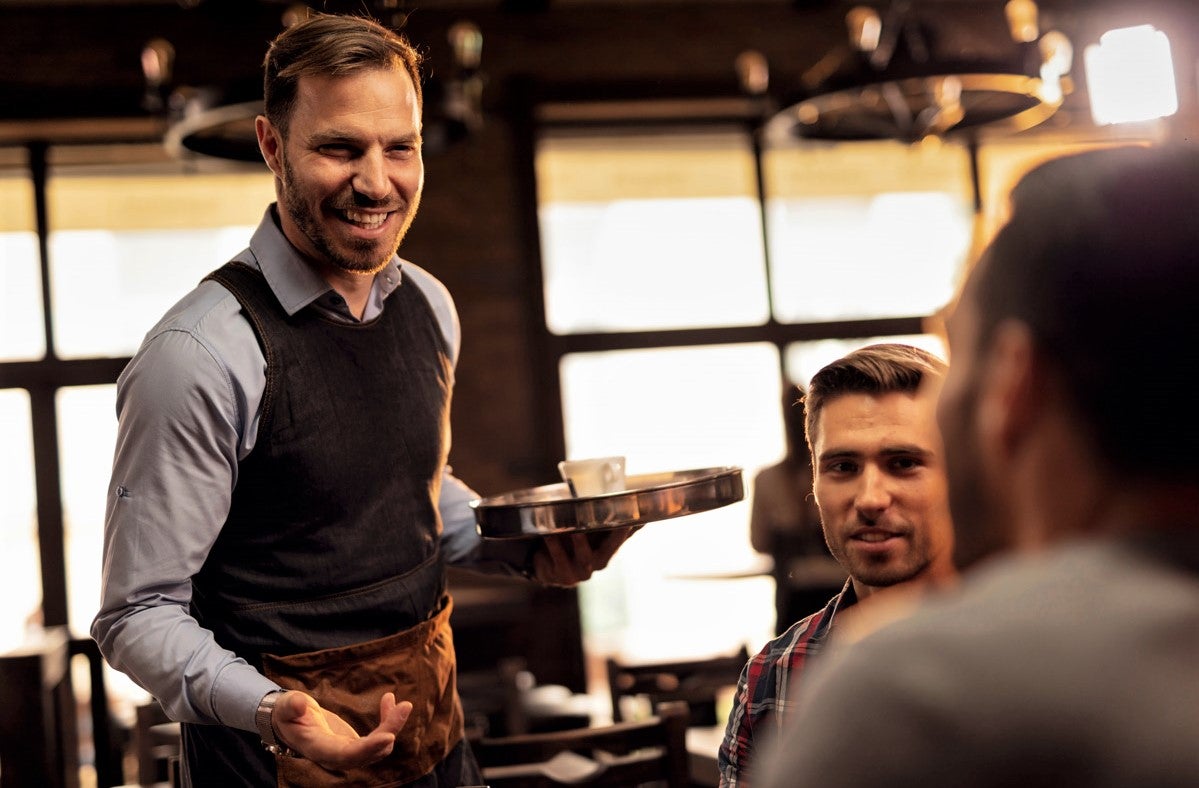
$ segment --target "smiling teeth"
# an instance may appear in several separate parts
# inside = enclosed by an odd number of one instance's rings
[[[380,214],[351,211],[346,211],[345,215],[348,220],[352,222],[363,226],[368,229],[373,229],[379,227],[386,221],[388,214],[384,213]]]
[[[860,540],[868,542],[880,542],[890,538],[890,534],[879,532],[867,532],[857,536]]]

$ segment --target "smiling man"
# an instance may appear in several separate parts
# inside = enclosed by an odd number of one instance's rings
[[[754,758],[763,743],[777,734],[810,658],[819,652],[848,609],[862,602],[863,608],[882,592],[899,587],[909,590],[953,580],[953,537],[941,439],[936,422],[937,397],[945,374],[945,364],[927,352],[902,344],[879,344],[860,349],[821,369],[812,379],[805,399],[807,436],[814,464],[814,491],[827,544],[849,576],[844,589],[821,610],[801,620],[764,647],[744,668],[718,757],[722,786],[748,785]]]
[[[459,343],[457,315],[446,289],[429,273],[395,254],[417,211],[423,184],[419,58],[403,37],[365,18],[318,14],[284,31],[271,45],[264,64],[265,112],[255,122],[260,149],[275,178],[277,203],[268,207],[248,247],[183,298],[150,332],[118,382],[119,429],[106,516],[103,601],[91,630],[107,660],[151,693],[173,719],[182,721],[185,784],[197,786],[456,786],[482,782],[466,741],[456,687],[446,563],[570,586],[604,566],[627,533],[614,533],[593,548],[583,536],[550,542],[513,564],[485,555],[468,502],[477,495],[448,471],[449,409]]]

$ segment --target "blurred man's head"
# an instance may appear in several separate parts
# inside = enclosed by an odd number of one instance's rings
[[[1012,509],[1035,488],[1067,498],[1073,478],[1090,470],[1126,485],[1165,481],[1192,482],[1199,471],[1199,422],[1193,417],[1192,364],[1199,333],[1199,150],[1130,147],[1084,153],[1051,161],[1028,174],[1013,191],[1010,217],[973,270],[949,323],[952,365],[942,396],[939,418],[948,453],[952,510],[958,526],[958,562],[963,566],[1016,542]],[[1065,457],[1073,467],[1055,467],[1051,459]]]
[[[813,377],[806,398],[808,435],[813,459],[814,489],[829,549],[850,575],[860,598],[878,589],[916,580],[940,580],[953,576],[952,553],[953,528],[949,515],[942,446],[935,419],[936,401],[946,365],[929,353],[907,345],[883,344],[862,348],[823,368]]]

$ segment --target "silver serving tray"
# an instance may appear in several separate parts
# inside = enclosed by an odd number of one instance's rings
[[[744,498],[742,469],[729,466],[627,476],[625,490],[593,496],[572,497],[566,482],[523,489],[472,501],[478,532],[485,539],[514,539],[627,527],[707,511],[740,501]]]

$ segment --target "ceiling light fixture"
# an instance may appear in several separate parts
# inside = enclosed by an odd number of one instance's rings
[[[1085,72],[1093,120],[1099,125],[1152,120],[1174,114],[1178,109],[1178,97],[1169,40],[1164,33],[1149,24],[1107,31],[1100,38],[1100,43],[1087,46],[1084,51]]]
[[[164,41],[147,43],[142,55],[147,97],[166,96],[152,109],[166,115],[168,123],[163,146],[178,159],[195,159],[197,154],[203,157],[259,164],[263,163],[255,131],[255,118],[264,111],[260,83],[239,88],[210,86],[178,86],[168,92],[171,62],[174,53]],[[485,79],[480,67],[483,35],[473,22],[459,21],[447,32],[453,65],[446,78],[433,73],[422,85],[424,98],[423,136],[425,153],[435,153],[477,132],[483,123],[482,95]],[[406,3],[399,0],[382,0],[379,19],[390,19],[390,28],[400,30],[407,19]],[[288,27],[312,14],[312,9],[301,3],[293,3],[282,14],[282,25]]]
[[[1021,130],[1043,122],[1057,110],[1072,86],[1067,78],[1073,53],[1065,36],[1056,30],[1039,36],[1037,8],[1034,0],[1009,0],[1004,7],[1007,26],[1007,44],[982,55],[939,46],[937,32],[929,19],[922,18],[911,1],[894,0],[883,13],[862,4],[846,13],[847,45],[836,47],[801,76],[799,88],[780,103],[786,107],[766,123],[766,134],[774,140],[793,137],[838,140],[896,139],[911,142],[984,128]]]

